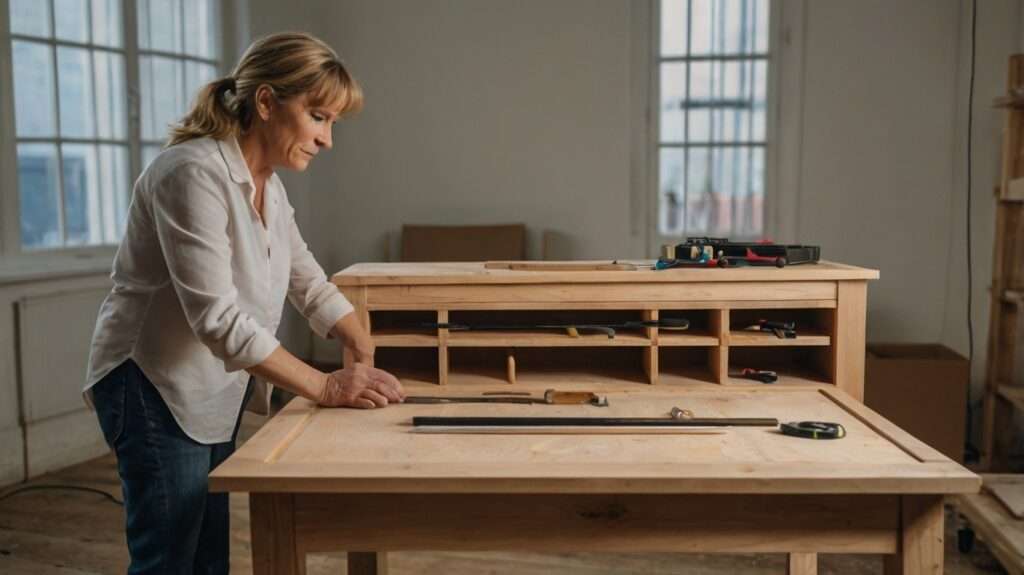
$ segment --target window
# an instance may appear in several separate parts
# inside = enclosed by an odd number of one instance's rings
[[[708,235],[740,239],[761,236],[764,228],[764,214],[768,95],[770,0],[659,0],[659,39],[656,62],[658,81],[658,229],[661,236]]]
[[[188,109],[192,98],[201,86],[215,79],[220,68],[217,43],[218,4],[213,0],[138,0],[138,21],[141,122],[141,138],[143,145],[143,165],[148,165],[165,143],[168,125],[180,119]]]
[[[123,234],[132,181],[137,177],[141,158],[147,162],[161,149],[169,124],[182,116],[199,85],[214,78],[220,66],[219,33],[220,8],[217,0],[0,0],[0,9],[7,3],[14,107],[14,129],[17,175],[16,198],[3,197],[3,223],[18,226],[21,251],[115,245]],[[9,128],[0,128],[3,137],[10,137]]]

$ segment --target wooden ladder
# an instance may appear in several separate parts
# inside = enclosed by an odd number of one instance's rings
[[[1015,387],[1017,329],[1024,304],[1024,53],[1010,56],[1006,97],[996,100],[996,106],[1006,108],[1006,114],[1003,138],[1001,183],[997,191],[996,219],[985,391],[983,405],[981,467],[991,471],[1007,471],[1009,464],[1008,457],[1012,441],[1011,433],[1013,413],[1016,408],[1024,412],[1024,387]]]

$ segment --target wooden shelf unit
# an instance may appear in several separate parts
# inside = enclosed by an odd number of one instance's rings
[[[778,269],[763,268],[608,271],[524,271],[485,269],[484,263],[355,264],[331,278],[352,303],[377,344],[377,364],[410,382],[472,384],[550,380],[590,384],[630,382],[678,386],[756,384],[736,376],[745,367],[772,369],[779,373],[781,386],[829,383],[862,400],[867,280],[878,278],[877,271],[829,262]],[[685,318],[691,325],[684,331],[649,326],[616,330],[615,336],[582,329],[577,338],[560,329],[534,327],[540,325],[620,323]],[[786,340],[750,327],[760,319],[795,321],[798,337]],[[510,330],[472,331],[439,328],[438,324],[517,326]]]

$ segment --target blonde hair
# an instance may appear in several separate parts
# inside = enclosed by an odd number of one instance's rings
[[[190,111],[179,123],[171,127],[168,146],[207,136],[218,139],[239,135],[250,127],[255,107],[256,90],[261,86],[268,85],[277,99],[282,100],[306,94],[312,106],[336,107],[339,117],[361,109],[363,100],[362,89],[346,68],[334,50],[313,35],[297,32],[286,32],[267,36],[253,42],[243,55],[231,75],[214,81],[204,86],[198,93]]]

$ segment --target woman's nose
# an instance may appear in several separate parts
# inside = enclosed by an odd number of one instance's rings
[[[328,149],[332,149],[332,130],[330,126],[328,126],[316,137],[316,144],[321,147]]]

